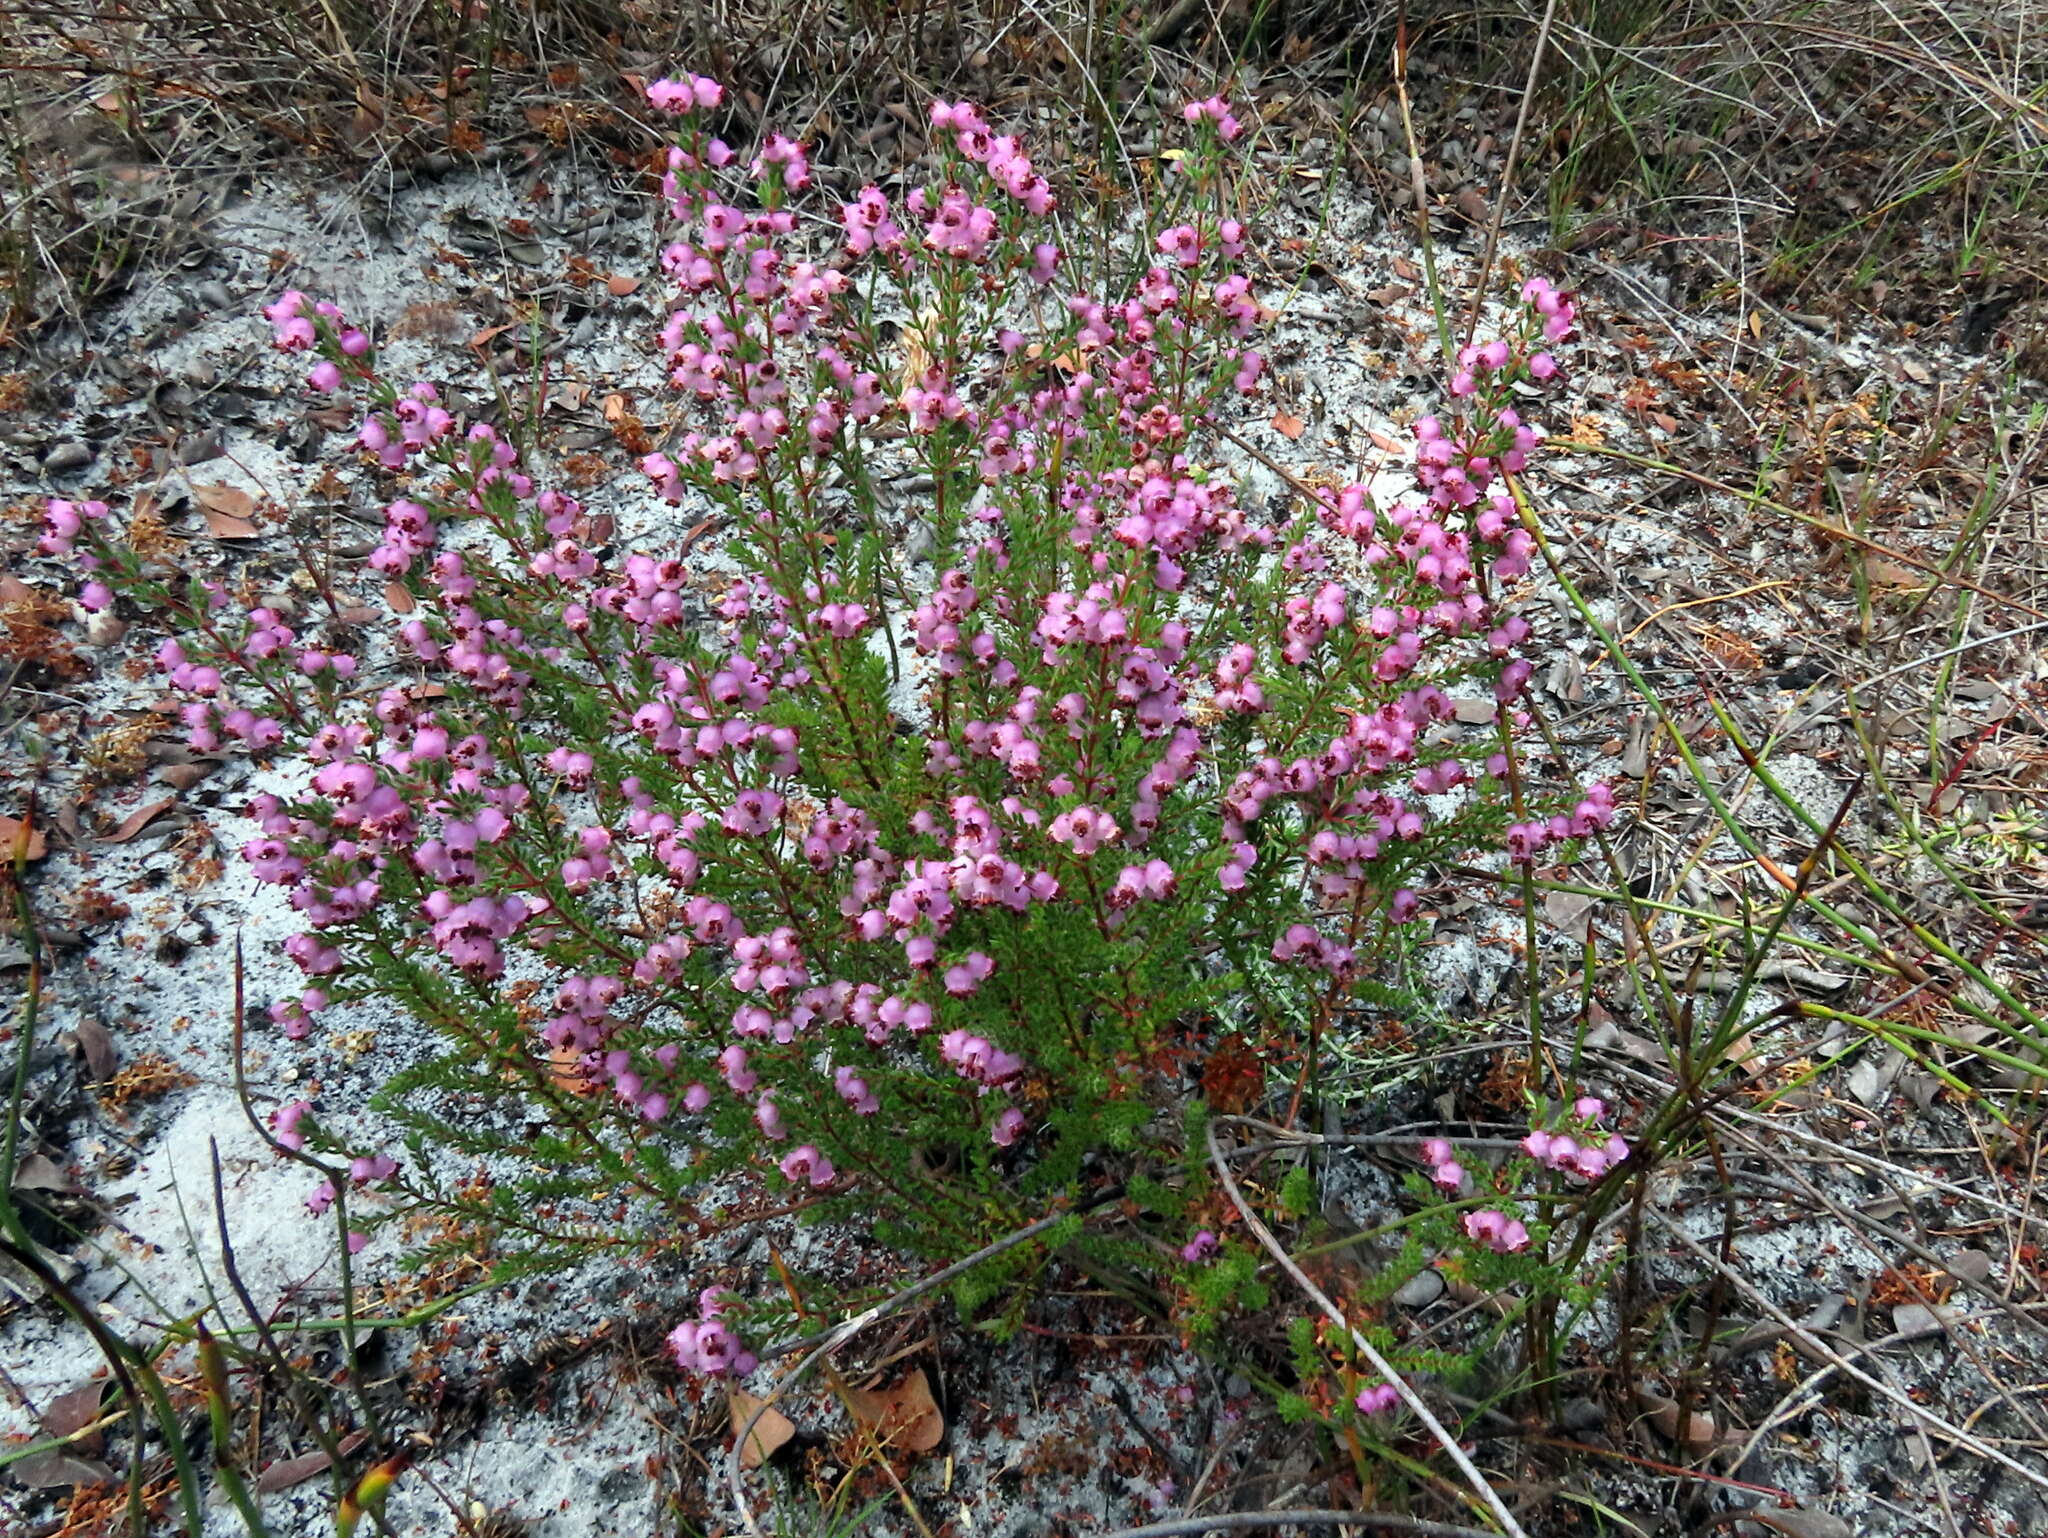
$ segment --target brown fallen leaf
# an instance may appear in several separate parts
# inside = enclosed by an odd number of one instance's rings
[[[387,604],[394,614],[410,614],[417,605],[409,589],[403,583],[392,581],[385,586],[383,595]]]
[[[114,1483],[116,1476],[113,1470],[98,1460],[78,1457],[63,1449],[52,1449],[23,1459],[9,1468],[11,1475],[29,1489],[45,1489],[65,1487],[89,1487]]]
[[[18,851],[28,862],[45,858],[47,851],[45,836],[40,826],[27,825],[20,819],[0,814],[0,862],[11,864]]]
[[[41,1417],[42,1430],[51,1437],[70,1437],[98,1419],[107,1382],[103,1379],[88,1382],[53,1399]],[[105,1444],[102,1433],[96,1430],[71,1443],[73,1449],[84,1454],[97,1454]]]
[[[560,1090],[579,1096],[588,1096],[595,1093],[599,1087],[581,1067],[581,1054],[573,1045],[565,1044],[551,1049],[548,1062],[548,1077]]]
[[[103,1023],[93,1016],[85,1015],[80,1018],[73,1032],[91,1082],[106,1082],[112,1080],[118,1069],[118,1058],[109,1033]]]
[[[323,1450],[317,1450],[300,1456],[271,1463],[258,1474],[255,1486],[260,1493],[271,1493],[290,1488],[325,1471],[330,1465],[329,1455]],[[355,1430],[338,1444],[344,1455],[354,1451],[366,1438],[367,1433]]]
[[[33,1455],[14,1465],[9,1472],[28,1488],[39,1489],[112,1483],[116,1475],[96,1457],[104,1448],[104,1435],[96,1429],[59,1448]],[[106,1381],[97,1379],[53,1398],[40,1419],[40,1430],[52,1438],[72,1437],[99,1418]]]
[[[218,767],[218,761],[197,760],[187,763],[164,764],[156,771],[159,781],[178,791],[188,790],[210,774]]]
[[[685,533],[680,543],[679,554],[686,554],[701,539],[715,528],[719,520],[714,516],[700,521]]]
[[[166,797],[147,803],[128,815],[113,832],[104,836],[100,841],[106,844],[120,844],[133,839],[154,819],[173,806],[175,797]]]
[[[1271,420],[1271,426],[1279,433],[1291,440],[1298,439],[1303,431],[1306,424],[1301,419],[1282,410],[1276,410]]]
[[[765,1401],[740,1389],[729,1389],[729,1414],[734,1435],[760,1410],[738,1459],[743,1469],[758,1469],[795,1435],[795,1425],[774,1406],[762,1407]]]
[[[1581,894],[1557,891],[1552,891],[1544,899],[1544,916],[1553,926],[1574,939],[1584,939],[1589,931],[1592,899]]]
[[[1864,560],[1864,569],[1869,582],[1880,588],[1899,592],[1916,590],[1927,585],[1928,579],[1924,573],[1895,561],[1867,556]]]
[[[1495,720],[1499,710],[1496,703],[1492,698],[1477,697],[1473,698],[1458,698],[1453,701],[1453,716],[1460,724],[1475,725],[1488,724]]]
[[[922,1453],[933,1450],[943,1440],[945,1429],[944,1419],[933,1398],[923,1369],[914,1369],[890,1388],[880,1391],[848,1390],[846,1396],[851,1413],[878,1441],[894,1450]]]
[[[48,1157],[39,1153],[30,1153],[20,1161],[13,1180],[14,1190],[39,1190],[67,1194],[79,1194],[84,1190],[69,1174]],[[46,1429],[53,1435],[63,1435],[74,1426],[61,1430],[51,1429],[46,1416]],[[61,1400],[53,1403],[50,1415],[55,1416]]]
[[[252,518],[257,508],[254,498],[237,488],[224,485],[193,486],[193,493],[211,533],[219,539],[252,539],[260,537],[262,532]]]
[[[1778,1509],[1760,1505],[1742,1511],[1742,1519],[1794,1538],[1855,1538],[1855,1529],[1844,1519],[1829,1513],[1802,1508]]]
[[[1719,1437],[1718,1429],[1712,1417],[1697,1410],[1688,1412],[1681,1436],[1678,1405],[1674,1400],[1647,1389],[1638,1391],[1638,1400],[1648,1413],[1649,1421],[1667,1441],[1679,1443],[1695,1451],[1711,1447]]]
[[[613,274],[606,279],[606,288],[613,297],[625,297],[635,293],[641,284],[640,278],[620,274]]]

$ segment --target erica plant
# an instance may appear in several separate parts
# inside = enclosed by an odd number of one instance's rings
[[[241,604],[227,585],[178,578],[113,538],[102,506],[51,504],[46,551],[82,550],[92,605],[126,594],[173,613],[182,630],[159,654],[195,745],[270,757],[290,789],[255,797],[248,861],[287,892],[304,928],[285,945],[307,985],[270,1012],[287,1037],[354,1000],[386,1000],[436,1028],[446,1053],[391,1075],[378,1098],[415,1141],[405,1168],[299,1107],[292,1131],[344,1147],[366,1178],[424,1193],[448,1153],[522,1153],[465,1198],[546,1243],[545,1203],[632,1191],[681,1213],[711,1175],[741,1167],[921,1250],[954,1255],[1161,1146],[1171,1162],[1203,1050],[1227,1033],[1292,1066],[1378,963],[1444,865],[1494,849],[1522,860],[1608,820],[1603,789],[1539,808],[1508,760],[1527,624],[1502,605],[1533,550],[1504,486],[1535,440],[1508,402],[1555,369],[1571,306],[1538,282],[1522,322],[1462,357],[1444,416],[1417,424],[1417,495],[1390,508],[1337,484],[1249,507],[1213,426],[1263,372],[1230,167],[1238,120],[1220,99],[1186,108],[1189,145],[1143,228],[1112,237],[1107,288],[1070,278],[1049,180],[969,103],[931,105],[941,174],[896,203],[874,187],[819,206],[803,145],[771,133],[749,152],[721,140],[721,87],[695,76],[649,89],[677,126],[663,191],[677,228],[661,259],[674,307],[660,335],[678,414],[618,549],[570,495],[537,488],[506,435],[452,415],[432,385],[388,379],[367,331],[295,292],[268,307],[279,347],[312,356],[310,387],[361,405],[355,448],[403,481],[378,548],[299,613]],[[712,1307],[687,1342],[698,1366],[747,1360]],[[388,638],[343,621],[402,585]],[[679,530],[718,517],[717,555],[686,554]],[[1503,720],[1461,726],[1457,696],[1497,700]]]

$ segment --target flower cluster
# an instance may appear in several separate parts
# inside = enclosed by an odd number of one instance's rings
[[[1521,1143],[1523,1150],[1541,1166],[1579,1180],[1597,1180],[1629,1158],[1630,1144],[1618,1134],[1606,1132],[1601,1126],[1607,1112],[1603,1100],[1593,1096],[1581,1096],[1574,1102],[1572,1114],[1563,1131],[1533,1129]]]
[[[666,1338],[675,1362],[684,1370],[712,1376],[748,1377],[758,1365],[758,1360],[723,1317],[732,1299],[726,1289],[714,1287],[706,1290],[699,1299],[699,1319],[679,1323]]]
[[[1482,1182],[1497,1197],[1511,1199],[1528,1176],[1540,1171],[1556,1172],[1575,1184],[1599,1179],[1629,1158],[1630,1144],[1622,1137],[1603,1128],[1608,1108],[1598,1096],[1581,1095],[1555,1129],[1535,1125],[1518,1145],[1531,1163],[1513,1160]],[[1530,1249],[1533,1236],[1524,1222],[1503,1207],[1490,1206],[1464,1212],[1459,1225],[1465,1239],[1475,1246],[1504,1256]],[[1475,1189],[1475,1181],[1458,1159],[1450,1140],[1430,1137],[1419,1145],[1420,1160],[1430,1169],[1430,1183],[1449,1197],[1463,1197]]]
[[[1530,1242],[1529,1232],[1521,1221],[1509,1217],[1499,1209],[1483,1209],[1465,1214],[1463,1221],[1464,1231],[1470,1240],[1502,1254],[1513,1253],[1527,1248]]]

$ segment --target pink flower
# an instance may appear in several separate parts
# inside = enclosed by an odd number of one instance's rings
[[[779,823],[783,808],[783,800],[777,793],[765,789],[744,790],[726,810],[722,819],[722,826],[726,832],[737,835],[760,835],[772,831]]]
[[[720,1317],[723,1300],[717,1289],[711,1289],[699,1300],[700,1319],[682,1322],[668,1334],[667,1343],[679,1367],[686,1371],[722,1376],[745,1377],[759,1364],[756,1355],[745,1349],[737,1334]]]
[[[836,1172],[829,1159],[812,1144],[803,1144],[792,1150],[780,1162],[780,1169],[784,1177],[793,1181],[806,1180],[815,1188],[827,1186],[835,1179]]]
[[[1076,855],[1090,856],[1105,844],[1115,842],[1121,833],[1118,825],[1107,813],[1086,803],[1056,815],[1048,829],[1049,836],[1055,841],[1070,847]]]
[[[286,351],[297,351],[312,346],[318,337],[314,320],[303,312],[306,296],[298,290],[287,290],[273,303],[262,308],[263,315],[273,323],[275,346]]]
[[[1359,1390],[1354,1402],[1359,1412],[1368,1415],[1378,1415],[1393,1409],[1400,1401],[1400,1394],[1392,1384],[1382,1382]]]
[[[304,1117],[312,1108],[311,1100],[302,1099],[290,1103],[278,1109],[270,1118],[278,1144],[290,1150],[296,1151],[305,1147],[306,1137],[298,1128]]]
[[[677,115],[694,110],[711,110],[719,106],[723,98],[723,87],[717,82],[706,77],[690,74],[681,79],[664,79],[650,83],[646,88],[647,100],[658,110]]]
[[[1529,1246],[1530,1237],[1524,1225],[1496,1209],[1487,1209],[1466,1214],[1463,1224],[1466,1234],[1473,1241],[1503,1254],[1516,1252]]]
[[[1220,1247],[1219,1240],[1213,1231],[1204,1229],[1197,1232],[1181,1252],[1182,1260],[1189,1264],[1201,1263],[1217,1252]]]
[[[1162,254],[1175,258],[1183,268],[1196,265],[1200,257],[1200,237],[1192,225],[1182,224],[1162,232],[1156,239],[1157,248]]]

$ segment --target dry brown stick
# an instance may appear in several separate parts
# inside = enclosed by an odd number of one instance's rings
[[[2048,1327],[1986,1284],[1951,1271],[1938,1255],[1888,1225],[1835,1203],[1803,1179],[1796,1184],[1746,1171],[1739,1178],[1752,1188],[1761,1187],[1785,1200],[1812,1199],[1851,1230],[1866,1249],[1880,1261],[1889,1264],[1889,1258],[1872,1240],[1871,1231],[1898,1245],[1917,1258],[1948,1273],[1958,1283],[2028,1330],[2048,1334]],[[1982,1313],[1962,1318],[1951,1318],[1936,1309],[1933,1332],[1947,1335],[1952,1345],[1967,1358],[2005,1404],[2036,1435],[2038,1445],[2048,1445],[2048,1431],[2012,1396],[1989,1362],[1959,1326],[1991,1317]],[[1765,1152],[1755,1140],[1745,1138],[1759,1156]],[[1756,1200],[1753,1192],[1744,1199]]]
[[[1760,1422],[1727,1465],[1732,1469],[1741,1470],[1772,1430],[1804,1413],[1809,1406],[1804,1401],[1840,1369],[1837,1362],[1824,1363],[1786,1393]],[[1876,1340],[1857,1343],[1845,1354],[1848,1359],[1883,1351],[1890,1347],[1930,1338],[1941,1333],[1941,1326],[1932,1322],[1910,1330],[1898,1331]]]
[[[1860,1236],[1865,1229],[1893,1243],[1918,1260],[1938,1268],[1970,1292],[2033,1333],[2048,1335],[2048,1324],[2036,1318],[1987,1283],[1952,1271],[1948,1263],[1936,1252],[1897,1229],[1865,1213],[1855,1212],[1830,1198],[1803,1178],[1785,1181],[1768,1176],[1750,1174],[1743,1177],[1758,1186],[1794,1200],[1812,1200]],[[1761,1140],[1731,1128],[1735,1137],[1748,1146],[1752,1157],[1770,1157]],[[1881,1260],[1888,1258],[1871,1246],[1873,1252]]]

